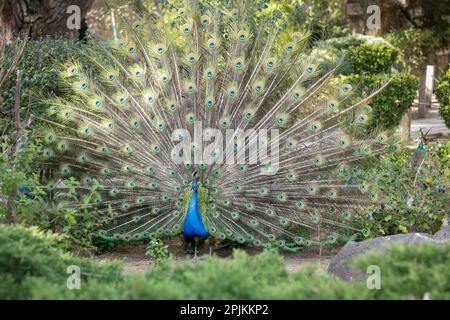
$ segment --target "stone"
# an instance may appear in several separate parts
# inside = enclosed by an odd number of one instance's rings
[[[419,242],[427,242],[442,243],[442,241],[435,239],[430,235],[422,233],[410,233],[406,234],[399,234],[390,236],[380,237],[359,242],[350,241],[344,245],[337,255],[333,257],[328,267],[327,271],[333,275],[344,280],[350,281],[353,280],[366,280],[366,273],[347,264],[351,262],[351,260],[360,255],[369,251],[376,251],[381,252],[386,249],[387,246],[394,243],[416,244]],[[449,231],[447,229],[447,237]]]
[[[439,241],[445,242],[450,241],[450,226],[445,226],[447,227],[444,227],[439,231],[433,235],[433,239]]]

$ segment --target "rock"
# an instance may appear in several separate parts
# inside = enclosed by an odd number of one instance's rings
[[[450,226],[445,226],[447,227],[444,227],[439,231],[433,235],[433,239],[439,241],[445,242],[450,241]]]
[[[328,267],[327,271],[333,275],[347,281],[355,279],[360,280],[365,280],[367,275],[362,271],[353,267],[348,266],[348,263],[354,258],[362,254],[372,250],[377,251],[383,251],[389,244],[396,243],[404,243],[409,244],[426,241],[429,242],[441,243],[442,241],[435,239],[430,235],[422,233],[411,233],[407,234],[401,234],[371,239],[360,242],[351,241],[344,245],[337,255],[333,257]],[[448,229],[446,235],[448,238]]]

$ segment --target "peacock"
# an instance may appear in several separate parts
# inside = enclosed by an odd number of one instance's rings
[[[188,238],[215,238],[259,247],[291,250],[306,246],[331,244],[337,241],[367,236],[369,231],[355,227],[351,217],[361,208],[380,205],[383,200],[373,181],[364,181],[362,160],[398,149],[391,134],[367,126],[371,113],[370,101],[386,84],[381,84],[366,94],[358,96],[354,87],[338,77],[345,58],[340,54],[330,51],[324,43],[312,40],[308,31],[290,32],[275,14],[258,15],[252,1],[234,1],[223,8],[187,0],[163,16],[157,18],[144,14],[134,23],[122,18],[123,29],[111,44],[94,49],[86,46],[79,55],[61,66],[61,83],[71,94],[64,97],[47,97],[48,109],[42,134],[43,145],[37,157],[56,176],[47,186],[57,200],[60,191],[71,187],[72,196],[64,205],[85,215],[96,216],[95,231],[90,235],[105,239],[126,241],[182,235]]]

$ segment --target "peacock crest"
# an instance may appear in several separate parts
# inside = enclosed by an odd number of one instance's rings
[[[236,2],[224,10],[190,1],[159,19],[147,16],[136,22],[126,22],[118,40],[103,49],[101,56],[86,49],[80,54],[90,62],[81,63],[76,58],[62,67],[61,76],[65,86],[74,93],[70,99],[50,98],[43,139],[45,143],[39,156],[44,165],[58,174],[59,179],[76,178],[73,196],[66,205],[97,218],[99,237],[128,240],[185,233],[188,220],[195,216],[208,235],[258,246],[287,248],[335,242],[339,238],[348,239],[368,232],[352,227],[352,213],[360,207],[377,206],[381,200],[372,181],[364,181],[360,161],[378,154],[396,150],[396,145],[385,133],[367,129],[366,125],[371,113],[369,102],[379,89],[364,97],[356,96],[350,84],[340,82],[338,76],[343,57],[330,53],[326,46],[317,42],[312,48],[308,32],[286,32],[276,16],[264,15],[255,20],[254,7],[251,2]],[[52,180],[47,187],[59,193]]]

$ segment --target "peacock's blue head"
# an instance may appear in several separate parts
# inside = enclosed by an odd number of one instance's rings
[[[195,179],[193,182],[192,180],[191,186],[193,191],[197,191],[198,185],[197,181]]]

